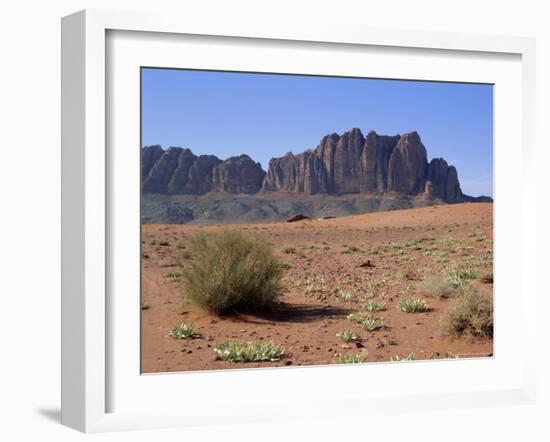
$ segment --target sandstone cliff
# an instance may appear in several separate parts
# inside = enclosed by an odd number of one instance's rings
[[[354,129],[341,135],[333,134],[324,137],[317,148],[297,155],[290,153],[280,158],[275,158],[270,161],[266,177],[262,189],[266,191],[296,192],[309,194],[324,193],[339,195],[360,193],[379,194],[390,192],[406,195],[423,195],[429,198],[436,198],[448,202],[462,202],[463,198],[456,169],[448,164],[442,159],[435,159],[428,163],[426,149],[417,133],[413,132],[400,136],[380,136],[373,131],[369,132],[365,138],[359,129]]]
[[[451,203],[462,202],[468,198],[462,194],[456,168],[448,165],[444,159],[436,158],[428,162],[426,149],[417,132],[393,136],[381,136],[372,131],[365,137],[359,129],[353,129],[341,135],[333,134],[325,136],[314,150],[307,150],[298,154],[288,153],[282,157],[271,159],[267,172],[262,171],[261,164],[254,162],[247,154],[223,160],[211,155],[195,155],[188,149],[172,147],[164,151],[159,145],[143,147],[142,152],[142,180],[144,193],[201,195],[211,192],[221,192],[235,194],[248,194],[276,192],[286,192],[309,195],[316,194],[346,195],[351,194],[396,194],[410,196],[420,196],[425,199],[436,199]]]

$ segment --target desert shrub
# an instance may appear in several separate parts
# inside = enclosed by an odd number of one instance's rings
[[[425,279],[417,284],[416,288],[418,292],[426,296],[443,299],[448,298],[454,294],[454,290],[447,278],[442,275],[438,275],[436,276],[430,276]]]
[[[213,348],[217,358],[224,360],[235,362],[247,362],[270,361],[278,361],[284,354],[284,348],[272,342],[255,342],[227,341]]]
[[[227,313],[239,309],[256,309],[264,307],[274,301],[279,291],[282,274],[281,266],[273,254],[271,246],[262,239],[249,234],[245,235],[235,231],[225,231],[208,235],[204,234],[199,234],[191,239],[191,252],[193,259],[183,272],[187,282],[187,296],[193,303],[206,310],[216,313]]]
[[[443,334],[456,337],[464,335],[488,337],[493,337],[493,304],[492,297],[484,293],[474,286],[467,286],[461,293],[449,306],[440,321],[440,329]]]
[[[400,302],[398,306],[399,310],[406,313],[414,313],[425,312],[429,311],[429,307],[425,301],[421,299],[416,298],[414,299],[405,299]]]

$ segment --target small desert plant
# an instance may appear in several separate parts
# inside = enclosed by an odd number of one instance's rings
[[[182,323],[177,327],[170,331],[169,336],[170,336],[176,339],[191,339],[199,337],[199,336],[194,325],[186,323]]]
[[[385,304],[383,303],[378,303],[374,301],[369,301],[371,302],[368,302],[362,306],[362,310],[368,312],[375,312],[384,311],[385,309]]]
[[[380,329],[382,327],[382,323],[380,319],[370,316],[364,319],[361,323],[364,329],[370,332]]]
[[[164,273],[163,277],[168,280],[171,281],[175,281],[179,280],[182,276],[182,272],[172,271],[170,272],[168,272]]]
[[[350,342],[354,341],[358,339],[358,336],[351,330],[344,330],[342,331],[337,333],[336,335],[341,341],[346,342]]]
[[[351,322],[360,324],[361,323],[367,318],[371,317],[372,316],[369,312],[363,311],[359,311],[349,314],[347,318],[351,321]]]
[[[398,306],[399,310],[406,313],[410,313],[427,312],[429,309],[429,307],[425,301],[421,299],[417,298],[411,299],[405,299],[400,302]]]
[[[412,352],[411,353],[403,355],[396,355],[393,357],[391,359],[392,362],[399,362],[410,361],[415,360],[415,354],[416,353]]]
[[[353,294],[352,293],[348,291],[340,290],[337,294],[336,296],[342,301],[348,301],[352,300],[353,296]]]
[[[288,254],[296,254],[296,248],[292,247],[287,247],[283,249],[283,253]]]
[[[445,268],[446,278],[449,284],[452,288],[457,289],[465,287],[471,280],[476,279],[479,275],[479,271],[473,268],[454,265],[452,265]]]
[[[417,291],[422,294],[430,297],[442,299],[448,298],[453,295],[454,291],[446,277],[442,276],[430,276],[425,279],[417,284],[416,287]]]
[[[284,354],[284,348],[272,342],[256,342],[227,341],[214,348],[214,351],[219,359],[235,362],[248,362],[271,361],[278,361]]]
[[[335,363],[340,364],[353,364],[365,362],[365,360],[361,355],[357,354],[348,354],[344,355],[341,355],[336,358]]]
[[[187,281],[187,294],[190,300],[202,308],[215,313],[227,313],[236,309],[256,309],[264,307],[274,301],[279,291],[282,274],[282,269],[277,259],[273,255],[271,246],[259,237],[234,231],[225,231],[209,235],[200,234],[192,238],[191,245],[193,260],[183,271]]]
[[[492,297],[482,292],[473,286],[469,286],[461,291],[463,292],[450,305],[442,317],[439,324],[441,332],[446,335],[457,337],[463,335],[489,337],[493,337],[493,304]]]
[[[355,246],[351,246],[347,245],[349,246],[344,246],[343,250],[341,252],[342,254],[346,254],[358,252],[361,250],[357,247]]]

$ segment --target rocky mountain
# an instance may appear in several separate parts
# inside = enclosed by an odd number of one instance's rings
[[[284,157],[271,159],[262,190],[307,193],[305,194],[326,193],[339,195],[360,193],[381,194],[389,192],[405,195],[421,195],[451,203],[462,202],[463,198],[456,169],[440,157],[427,162],[427,153],[418,133],[414,132],[399,136],[381,136],[372,131],[365,138],[359,129],[354,129],[341,135],[332,134],[323,138],[316,150],[309,150],[296,155],[288,152]]]
[[[182,194],[199,195],[211,192],[244,193],[256,193],[260,191],[265,174],[259,163],[255,163],[248,155],[228,158],[225,162],[212,155],[204,155],[196,156],[190,150],[177,147],[171,147],[165,151],[158,145],[153,146],[147,146],[142,149],[142,185],[143,193],[166,194]]]
[[[261,194],[278,193],[312,195],[318,194],[336,196],[357,194],[374,196],[415,197],[422,200],[435,200],[447,203],[455,203],[476,200],[462,193],[456,168],[441,158],[435,158],[428,162],[426,149],[417,132],[393,136],[379,135],[372,130],[365,137],[359,129],[353,129],[341,135],[333,134],[325,136],[314,150],[310,149],[298,154],[288,153],[282,157],[270,159],[267,172],[247,155],[243,155],[222,160],[212,155],[195,155],[188,149],[174,147],[164,150],[158,145],[142,147],[142,186],[144,194],[179,195],[204,195],[211,192],[233,194]]]

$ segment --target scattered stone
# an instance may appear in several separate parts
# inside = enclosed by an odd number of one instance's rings
[[[376,266],[373,261],[369,260],[367,260],[359,265],[360,268],[372,268],[376,267]]]
[[[302,214],[298,214],[291,217],[287,218],[286,222],[291,223],[291,222],[295,222],[303,220],[307,220],[311,218]]]

